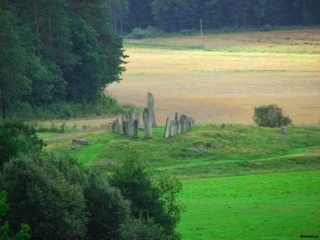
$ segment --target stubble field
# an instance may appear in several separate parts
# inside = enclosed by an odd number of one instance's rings
[[[122,103],[134,104],[142,107],[146,105],[146,98],[147,92],[151,92],[155,99],[156,116],[160,125],[164,125],[167,116],[173,116],[174,112],[184,113],[194,117],[197,123],[233,123],[252,124],[253,107],[265,104],[277,104],[290,116],[296,125],[319,125],[320,119],[320,29],[303,30],[228,34],[217,34],[205,35],[203,39],[197,36],[165,38],[161,39],[129,40],[125,41],[126,54],[129,54],[127,69],[123,76],[123,80],[107,87],[107,92]]]

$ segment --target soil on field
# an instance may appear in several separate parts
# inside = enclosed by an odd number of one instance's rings
[[[192,48],[192,44],[199,47],[200,41],[198,37],[151,40],[149,44],[164,44],[168,46],[181,46],[186,47],[179,49],[156,47],[143,47],[144,41],[138,48],[129,44],[125,51],[129,56],[126,67],[127,71],[123,74],[123,80],[107,87],[107,92],[121,102],[137,105],[142,107],[146,105],[147,92],[152,93],[155,99],[155,106],[156,116],[160,125],[164,125],[167,117],[173,117],[175,112],[183,113],[195,118],[197,123],[233,123],[252,124],[253,108],[265,104],[278,104],[296,125],[320,125],[320,29],[265,33],[227,34],[206,36],[202,44],[206,44],[201,48]],[[140,42],[134,42],[138,46]]]

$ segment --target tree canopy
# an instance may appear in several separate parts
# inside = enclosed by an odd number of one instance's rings
[[[33,128],[21,123],[4,123],[0,127],[0,146],[5,147],[0,150],[1,155],[0,182],[0,217],[5,214],[5,218],[0,218],[0,237],[5,236],[9,240],[13,239],[28,240],[31,234],[32,239],[90,239],[94,240],[105,239],[179,239],[179,235],[175,231],[182,209],[181,204],[177,199],[177,195],[181,190],[181,185],[175,178],[151,178],[146,172],[142,164],[135,159],[116,170],[112,177],[103,172],[96,169],[86,168],[64,154],[50,154],[40,149],[44,146],[43,141],[36,136]],[[132,158],[132,154],[128,150],[127,154]]]
[[[118,27],[121,25],[121,29],[129,32],[134,28],[145,28],[149,26],[154,26],[166,31],[180,31],[184,29],[199,29],[199,20],[202,19],[204,29],[211,29],[228,27],[235,28],[244,28],[251,27],[258,28],[265,25],[278,26],[305,25],[316,25],[320,24],[320,18],[318,13],[320,12],[320,2],[311,0],[215,0],[143,0],[139,1],[135,0],[126,0],[127,2],[123,8],[117,9],[118,12],[123,9],[121,18],[115,19],[114,22]]]
[[[10,210],[7,215],[10,226],[14,232],[18,232],[20,228],[20,223],[27,223],[30,227],[30,233],[33,239],[93,239],[97,240],[102,239],[120,239],[122,226],[126,224],[130,218],[130,205],[128,201],[123,198],[119,190],[109,185],[107,177],[103,174],[99,172],[87,170],[82,167],[74,161],[64,156],[58,156],[43,154],[24,154],[5,163],[0,175],[0,187],[1,191],[6,191]]]
[[[62,0],[55,0],[43,1],[37,0],[29,1],[16,0],[12,1],[0,1],[0,100],[2,117],[5,118],[10,112],[31,111],[33,106],[44,106],[58,102],[91,103],[100,98],[107,85],[115,81],[119,81],[121,74],[124,70],[123,64],[126,57],[122,45],[122,40],[113,32],[109,9],[102,0],[86,1]]]
[[[10,223],[5,219],[5,215],[9,209],[7,202],[6,196],[6,192],[1,191],[3,192],[0,192],[0,239],[3,240],[28,240],[32,239],[29,233],[29,226],[25,224],[21,224],[21,228],[17,233],[11,234],[10,231]]]
[[[34,128],[28,125],[24,124],[20,122],[9,122],[3,121],[5,122],[0,122],[0,170],[3,164],[8,161],[12,158],[17,156],[20,154],[24,154],[31,153],[40,152],[45,145],[44,141],[37,136]]]
[[[177,196],[181,189],[181,184],[176,179],[165,177],[157,179],[150,177],[145,170],[144,166],[135,159],[130,159],[115,171],[110,180],[110,183],[114,186],[120,189],[125,199],[130,200],[131,204],[132,213],[135,219],[139,219],[146,222],[149,225],[152,220],[151,228],[155,231],[161,233],[161,229],[163,230],[162,234],[170,239],[179,239],[179,234],[175,232],[175,229],[180,220],[180,216],[182,211],[182,204],[177,200]]]

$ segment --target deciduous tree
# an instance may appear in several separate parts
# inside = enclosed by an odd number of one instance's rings
[[[181,185],[175,180],[168,178],[157,180],[153,180],[146,172],[143,166],[138,162],[132,159],[130,159],[120,168],[116,170],[110,181],[112,185],[113,185],[120,189],[124,197],[125,198],[131,201],[131,205],[133,216],[136,218],[144,221],[153,220],[155,224],[162,228],[163,228],[165,235],[174,239],[180,236],[175,232],[175,228],[179,222],[182,209],[181,204],[177,199],[177,195],[181,190]]]
[[[284,116],[281,108],[274,104],[270,104],[272,105],[263,105],[255,108],[254,111],[254,119],[255,123],[259,126],[270,127],[278,127],[285,126],[291,123],[292,122],[290,118],[288,116]]]

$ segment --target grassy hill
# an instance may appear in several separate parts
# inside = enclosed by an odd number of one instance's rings
[[[58,149],[69,154],[83,163],[88,165],[107,169],[119,164],[127,158],[133,156],[139,161],[143,161],[154,174],[171,174],[181,178],[212,177],[230,175],[238,175],[251,173],[274,172],[314,169],[320,166],[320,127],[289,127],[289,135],[280,135],[278,129],[264,128],[234,124],[229,124],[223,129],[218,125],[209,124],[196,126],[185,134],[167,139],[163,138],[164,127],[154,127],[154,140],[144,140],[142,131],[139,140],[133,140],[102,130],[70,132],[48,136],[42,135],[48,143],[48,149]],[[88,146],[71,149],[71,142],[73,138],[85,138],[90,142]]]

